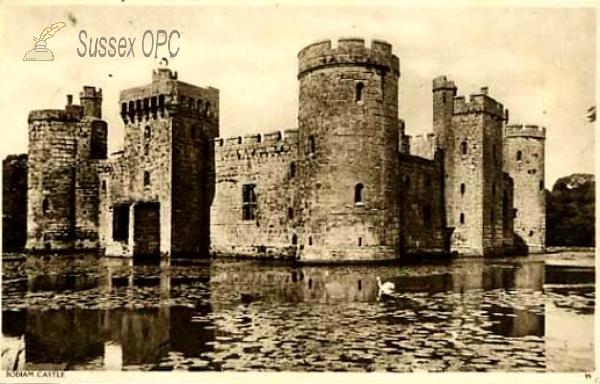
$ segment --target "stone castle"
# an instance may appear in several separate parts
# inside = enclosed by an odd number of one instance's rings
[[[507,124],[509,112],[484,89],[467,100],[444,75],[433,80],[433,133],[410,138],[398,113],[399,60],[388,43],[374,40],[368,48],[362,39],[352,38],[314,43],[298,52],[299,109],[297,129],[222,139],[219,135],[219,91],[213,87],[201,88],[178,80],[178,74],[163,66],[153,72],[151,84],[121,91],[119,103],[125,129],[124,150],[107,157],[107,125],[101,118],[102,91],[86,86],[80,96],[81,106],[73,105],[70,95],[65,109],[32,111],[29,116],[28,250],[70,250],[99,249],[107,254],[133,257],[172,256],[243,255],[297,259],[301,261],[377,261],[430,254],[493,255],[516,250],[541,253],[545,245],[544,163],[545,128]]]

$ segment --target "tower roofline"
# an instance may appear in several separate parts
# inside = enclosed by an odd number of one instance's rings
[[[530,125],[512,124],[506,126],[504,133],[505,138],[516,137],[525,137],[541,139],[546,139],[546,127],[540,127],[537,125]]]

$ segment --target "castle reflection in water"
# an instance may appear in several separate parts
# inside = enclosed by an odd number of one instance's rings
[[[460,306],[449,303],[442,309],[452,317],[460,318],[465,310],[482,310],[484,292],[499,290],[543,291],[545,283],[560,284],[570,279],[564,272],[544,265],[544,261],[521,261],[517,263],[491,263],[487,261],[469,260],[441,268],[426,266],[402,267],[338,266],[298,267],[265,265],[252,262],[222,262],[195,268],[193,276],[174,276],[169,268],[156,268],[153,273],[135,273],[112,275],[110,266],[108,275],[96,276],[43,275],[31,276],[17,288],[33,296],[37,292],[67,292],[94,289],[109,300],[114,289],[121,289],[147,304],[142,308],[92,309],[68,308],[30,309],[18,311],[4,310],[2,320],[3,343],[6,347],[23,342],[25,347],[21,358],[31,367],[57,364],[66,369],[104,369],[115,370],[157,363],[169,353],[197,356],[214,351],[214,341],[227,333],[226,327],[214,325],[214,319],[251,322],[255,312],[264,308],[287,308],[301,303],[312,309],[314,316],[306,319],[307,326],[327,319],[319,319],[321,309],[339,306],[341,312],[350,305],[374,305],[384,315],[387,303],[378,301],[377,275],[395,284],[400,293],[425,293],[430,296],[439,293],[462,295],[466,292],[481,291],[481,300],[460,301]],[[589,330],[594,316],[583,316],[547,304],[541,313],[507,305],[486,308],[493,321],[491,333],[508,337],[538,336],[544,338],[547,368],[560,364],[561,354],[566,350],[586,349],[586,332],[580,337],[572,338],[578,329]],[[180,295],[191,285],[203,287],[206,299],[187,306],[172,305],[172,297]],[[252,324],[252,330],[256,335],[275,334],[283,322],[269,322],[268,318],[262,318],[261,322]],[[284,331],[301,339],[306,326]],[[228,300],[242,293],[247,293],[246,300],[260,303],[252,306],[243,300]],[[390,320],[385,316],[376,316],[373,326]],[[403,306],[418,310],[419,302],[413,300]],[[588,277],[593,284],[593,270]],[[150,290],[136,290],[147,286]]]

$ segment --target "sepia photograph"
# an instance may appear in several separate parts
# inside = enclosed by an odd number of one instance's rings
[[[81,373],[94,382],[132,378],[176,382],[181,377],[197,381],[232,373],[238,382],[248,374],[301,373],[353,373],[352,380],[374,379],[379,372],[391,381],[428,373],[472,373],[480,382],[502,372],[540,379],[563,373],[571,381],[595,383],[595,151],[597,63],[597,3],[537,3],[527,6],[462,3],[275,3],[144,2],[121,0],[102,2],[3,2],[1,6],[0,145],[2,160],[2,380],[37,382],[76,380]]]

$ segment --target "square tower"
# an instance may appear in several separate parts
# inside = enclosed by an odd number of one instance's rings
[[[177,80],[177,74],[164,66],[153,72],[152,84],[125,90],[120,93],[121,116],[125,126],[125,150],[105,182],[117,184],[116,188],[108,186],[104,197],[109,201],[104,216],[104,237],[107,243],[120,242],[130,254],[141,257],[163,255],[192,256],[207,255],[209,247],[210,207],[214,194],[214,152],[212,140],[219,135],[219,91],[213,87],[202,88]]]
[[[451,250],[466,255],[486,255],[500,252],[503,248],[504,233],[503,202],[505,183],[502,164],[503,146],[502,140],[504,120],[504,106],[489,96],[486,88],[482,88],[480,92],[470,96],[469,102],[462,96],[454,96],[456,89],[453,82],[447,81],[445,77],[434,79],[434,125],[439,137],[438,148],[444,151],[445,206],[448,226],[454,229],[450,244]],[[445,86],[439,86],[442,79]]]

